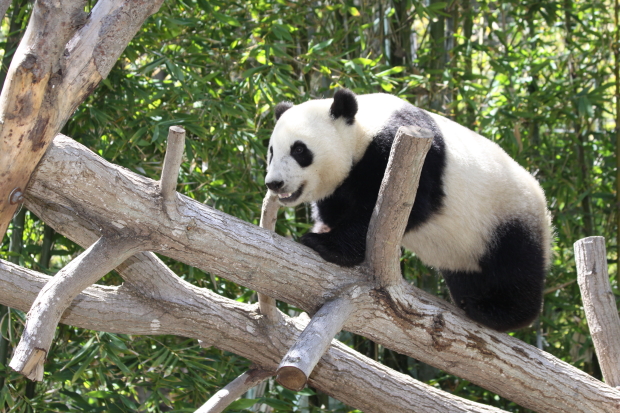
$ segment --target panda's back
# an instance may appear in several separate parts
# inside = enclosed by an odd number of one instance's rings
[[[425,161],[418,193],[402,245],[416,253],[423,262],[438,269],[454,271],[479,271],[481,259],[489,249],[499,230],[508,222],[516,222],[526,232],[537,239],[545,253],[545,266],[549,263],[550,227],[544,194],[537,181],[495,143],[444,117],[424,111],[392,95],[374,94],[358,96],[359,110],[357,120],[371,145],[386,145],[391,146],[395,132],[401,126],[412,124],[432,130],[434,134],[434,143]]]

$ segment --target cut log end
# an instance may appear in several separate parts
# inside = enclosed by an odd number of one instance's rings
[[[28,354],[22,354],[22,357],[19,357],[20,348],[18,348],[9,366],[14,370],[31,380],[36,381],[43,381],[44,363],[46,358],[47,352],[46,350],[39,348],[35,348]]]
[[[305,386],[307,382],[308,378],[303,371],[296,367],[288,366],[283,366],[277,370],[276,381],[284,387],[290,390],[295,391],[301,391]]]

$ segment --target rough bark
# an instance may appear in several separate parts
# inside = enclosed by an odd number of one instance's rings
[[[193,338],[249,359],[266,370],[275,370],[280,360],[308,323],[307,317],[290,318],[281,313],[284,322],[277,325],[266,321],[255,305],[244,304],[220,296],[208,290],[196,287],[180,279],[152,253],[138,253],[119,267],[118,272],[128,281],[120,287],[91,286],[78,295],[60,320],[64,323],[83,328],[132,335],[167,334]],[[503,412],[502,410],[465,400],[417,381],[410,377],[394,371],[354,351],[335,340],[309,379],[312,386],[350,405],[367,412],[411,412],[413,405],[419,413]],[[0,260],[0,303],[24,311],[29,309],[39,292],[52,277]],[[87,243],[97,238],[93,232],[81,229],[79,223],[71,222],[67,228],[75,241]],[[51,216],[61,222],[69,216],[51,210]]]
[[[574,245],[578,276],[578,280],[588,324],[605,382],[611,386],[620,386],[620,319],[615,297],[611,288],[607,268],[607,259],[605,245],[605,239],[601,237],[590,237],[577,241]]]
[[[378,199],[371,220],[367,236],[366,263],[375,277],[378,287],[385,288],[399,285],[403,282],[400,267],[401,243],[409,216],[416,197],[421,172],[426,155],[432,143],[432,132],[412,126],[399,128],[394,140],[385,176],[379,192]]]
[[[313,313],[328,299],[336,297],[346,288],[354,284],[357,290],[354,300],[359,312],[344,325],[346,330],[365,336],[386,347],[462,377],[533,410],[549,412],[610,412],[620,409],[620,392],[540,350],[511,337],[486,328],[467,319],[461,311],[437,298],[405,284],[402,297],[395,301],[383,290],[375,289],[371,274],[365,273],[362,268],[342,268],[323,261],[314,251],[263,229],[248,224],[183,196],[178,196],[176,206],[179,218],[173,221],[162,212],[161,199],[156,182],[109,163],[70,139],[59,135],[41,164],[28,190],[28,207],[57,230],[73,239],[77,232],[90,232],[88,245],[98,239],[100,228],[149,237],[155,251],[258,291]],[[347,390],[341,378],[324,391],[332,394]],[[321,374],[320,363],[310,379]],[[227,349],[245,357],[246,352]],[[0,290],[0,300],[6,299],[4,290]],[[63,219],[53,218],[53,214],[61,214]]]
[[[0,237],[4,235],[12,215],[23,199],[23,193],[33,171],[50,143],[79,105],[107,75],[129,42],[133,38],[148,16],[158,10],[163,0],[99,0],[88,17],[84,11],[85,0],[68,0],[60,2],[48,0],[38,0],[35,4],[28,27],[10,65],[0,100]]]
[[[311,373],[318,362],[330,345],[336,334],[340,332],[343,326],[355,309],[348,294],[344,294],[329,302],[325,303],[321,309],[314,315],[296,342],[289,350],[278,367],[276,380],[283,386],[294,391],[299,391],[304,388]]]

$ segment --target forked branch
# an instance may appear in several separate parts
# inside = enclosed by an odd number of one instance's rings
[[[24,331],[9,366],[32,380],[42,381],[43,377],[43,364],[50,347],[58,323],[63,313],[69,306],[75,297],[86,288],[114,269],[126,259],[137,252],[138,241],[132,239],[111,237],[107,238],[103,237],[67,265],[42,289],[29,312]]]

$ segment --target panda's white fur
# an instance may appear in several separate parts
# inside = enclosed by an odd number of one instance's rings
[[[314,202],[315,232],[326,232],[322,234],[307,235],[305,244],[314,248],[327,259],[343,265],[351,265],[337,256],[332,259],[321,251],[320,236],[329,236],[332,229],[324,224],[322,216],[332,212],[333,206],[328,206],[331,199],[366,153],[375,139],[385,131],[396,114],[417,111],[415,116],[420,117],[435,130],[437,139],[443,138],[441,177],[442,188],[441,205],[419,224],[405,233],[402,245],[415,253],[425,264],[439,269],[445,274],[458,274],[458,279],[482,272],[481,262],[486,262],[486,254],[499,243],[504,242],[504,249],[512,244],[500,236],[513,237],[512,233],[501,225],[517,222],[518,234],[525,233],[525,238],[532,239],[546,269],[550,263],[551,227],[543,191],[537,181],[493,142],[446,118],[414,108],[405,101],[387,94],[354,95],[346,90],[337,101],[330,99],[313,100],[282,110],[270,140],[267,174],[265,180],[272,191],[278,194],[283,205],[293,206],[303,202]],[[302,142],[310,161],[310,165],[302,166],[292,154],[292,146]],[[497,324],[482,317],[480,321],[500,330],[512,327],[508,321],[503,320]],[[342,106],[354,115],[340,115],[336,106]],[[537,275],[535,293],[542,288],[542,282]],[[355,228],[355,238],[360,239],[363,228]],[[520,327],[523,323],[515,320],[513,324]],[[323,212],[315,205],[323,203]],[[326,244],[326,250],[338,246]]]
[[[521,218],[527,222],[545,222],[548,230],[550,225],[544,193],[536,179],[511,158],[497,144],[446,118],[430,113],[440,129],[446,143],[447,165],[444,177],[444,189],[445,193],[443,213],[437,214],[415,231],[408,232],[403,239],[403,246],[412,251],[427,265],[448,270],[480,270],[477,261],[484,254],[487,241],[499,222],[508,218]],[[543,231],[543,245],[551,246],[551,230]],[[550,264],[550,247],[546,254],[545,267]]]

